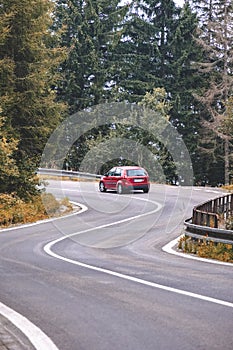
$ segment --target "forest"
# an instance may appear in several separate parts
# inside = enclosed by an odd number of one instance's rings
[[[173,126],[186,146],[192,162],[194,185],[225,186],[233,182],[233,38],[233,0],[186,0],[181,8],[172,0],[75,0],[0,0],[0,194],[16,194],[21,198],[27,199],[36,194],[36,173],[41,161],[41,156],[51,134],[68,117],[82,111],[87,111],[95,106],[122,102],[151,109]],[[98,129],[93,128],[76,140],[67,154],[63,165],[65,169],[79,170],[86,153],[106,139],[113,137],[129,138],[149,149],[159,161],[167,183],[173,183],[177,176],[172,157],[162,142],[134,125],[128,127],[118,124],[107,124]],[[130,159],[110,159],[97,170],[100,174],[114,163],[130,164]],[[155,120],[148,120],[152,125]]]

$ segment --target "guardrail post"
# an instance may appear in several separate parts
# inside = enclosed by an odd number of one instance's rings
[[[193,210],[192,218],[192,222],[195,224],[197,224],[197,215],[195,207]]]
[[[230,195],[228,195],[227,204],[227,219],[230,215]]]
[[[231,194],[230,201],[231,205],[230,203],[231,211],[231,215],[233,215],[233,194]]]
[[[193,215],[191,219],[185,221],[186,228],[185,235],[194,239],[200,239],[202,240],[207,239],[216,242],[221,242],[227,244],[233,244],[233,230],[229,230],[219,225],[220,220],[228,218],[229,216],[233,214],[233,194],[229,194],[204,203],[198,206],[194,207],[193,211]]]
[[[213,202],[213,212],[216,213],[217,213],[218,205],[218,199],[214,199]]]

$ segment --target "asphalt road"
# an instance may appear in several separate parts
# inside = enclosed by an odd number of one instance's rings
[[[55,221],[0,233],[0,301],[24,316],[48,335],[60,350],[183,350],[224,350],[233,350],[233,267],[213,264],[190,260],[163,252],[161,248],[181,233],[184,219],[191,216],[192,207],[196,204],[218,195],[217,191],[157,185],[153,185],[149,194],[137,193],[121,196],[114,193],[98,193],[97,183],[59,182],[52,181],[48,187],[57,196],[67,196],[73,201],[84,204],[89,210]]]

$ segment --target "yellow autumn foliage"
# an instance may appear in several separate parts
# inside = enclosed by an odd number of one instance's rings
[[[54,196],[51,194],[44,193],[46,194],[39,195],[35,197],[30,201],[26,202],[21,199],[15,194],[0,194],[0,227],[8,227],[12,225],[29,223],[60,215],[59,208],[63,208],[61,214],[72,210],[72,206],[66,198],[61,201],[56,200]]]

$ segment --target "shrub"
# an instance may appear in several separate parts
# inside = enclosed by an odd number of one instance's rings
[[[186,253],[190,253],[198,255],[200,257],[206,258],[215,259],[226,262],[233,262],[233,245],[229,244],[217,243],[217,244],[212,241],[202,240],[193,240],[190,238],[183,236],[185,237],[181,237],[178,243],[178,249],[179,249]]]
[[[54,214],[59,210],[60,204],[56,199],[51,193],[43,193],[41,197],[46,211],[48,215],[50,215]]]
[[[232,216],[228,218],[226,222],[226,229],[231,230],[233,230],[233,216]]]
[[[33,222],[62,214],[72,210],[72,206],[66,198],[61,201],[56,200],[52,194],[43,193],[42,196],[38,195],[34,196],[30,200],[26,202],[21,199],[15,194],[0,194],[0,227],[6,227],[11,225],[18,224]],[[59,209],[62,207],[62,210]]]

